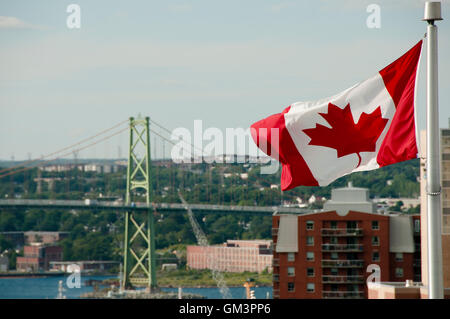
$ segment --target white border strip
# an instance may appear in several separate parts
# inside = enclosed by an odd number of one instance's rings
[[[417,158],[420,158],[421,154],[420,141],[420,135],[418,130],[417,115],[417,94],[419,82],[418,83],[419,77],[420,69],[422,53],[423,53],[423,49],[425,38],[425,36],[422,40],[422,42],[421,49],[419,58],[416,71],[415,85],[414,92],[414,106],[413,104],[414,110],[415,131],[416,138],[416,142],[417,152],[418,150]]]

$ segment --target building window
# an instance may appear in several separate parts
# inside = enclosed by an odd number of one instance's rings
[[[295,276],[295,268],[293,267],[289,267],[288,266],[287,271],[289,277]]]
[[[377,221],[372,221],[372,230],[379,230],[379,222]]]
[[[308,252],[307,251],[306,256],[307,261],[314,261],[314,252]]]
[[[336,276],[338,275],[338,269],[336,268],[331,268],[330,271],[331,275]]]
[[[295,286],[294,282],[288,282],[288,292],[294,292],[295,290]]]
[[[315,291],[315,284],[313,283],[307,283],[307,292],[311,292],[310,293]]]
[[[330,237],[330,244],[338,244],[338,238],[336,237]]]
[[[331,255],[331,259],[333,260],[337,260],[338,258],[338,253],[334,252],[332,252]]]
[[[396,268],[395,273],[396,278],[402,278],[403,276],[403,268]]]
[[[403,261],[403,253],[396,253],[395,258],[395,260],[399,262]]]
[[[307,236],[307,246],[314,246],[314,237],[310,236]]]
[[[378,251],[374,251],[372,254],[372,261],[379,261],[380,259],[379,253]]]
[[[310,277],[314,277],[314,268],[307,268],[307,276]]]
[[[375,246],[379,246],[379,240],[378,236],[373,236],[372,239],[372,245]]]
[[[414,220],[414,231],[417,233],[421,232],[420,231],[420,221],[421,220],[418,219]]]
[[[357,222],[355,221],[347,221],[347,229],[357,229]]]
[[[307,221],[306,224],[306,229],[309,230],[313,230],[314,228],[314,221]]]
[[[330,228],[332,229],[336,229],[337,227],[337,222],[335,221],[331,221],[330,224]]]
[[[287,261],[290,262],[296,261],[295,260],[295,253],[289,252],[291,253],[288,253],[287,257]]]

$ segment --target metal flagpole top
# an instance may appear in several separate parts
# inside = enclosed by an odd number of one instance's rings
[[[432,22],[431,23],[436,20],[443,20],[441,14],[441,2],[430,2],[425,2],[424,18],[421,20],[425,21]]]

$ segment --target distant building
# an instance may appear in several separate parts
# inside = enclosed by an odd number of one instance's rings
[[[107,173],[111,173],[118,172],[119,170],[119,165],[111,164],[85,164],[79,167],[85,172]]]
[[[52,172],[63,172],[71,170],[74,166],[73,165],[65,164],[54,164],[56,165],[39,166],[39,168],[41,171]]]
[[[48,189],[52,191],[54,190],[56,181],[61,181],[62,179],[58,177],[47,177],[45,178],[39,177],[35,178],[33,180],[38,183],[38,188],[41,189],[42,187],[42,182],[44,182],[48,184]]]
[[[107,271],[114,267],[119,265],[119,262],[115,261],[51,261],[50,264],[50,270],[55,271],[72,272],[71,267],[73,265],[77,265],[80,269],[81,272],[86,273],[100,271],[100,272]]]
[[[408,279],[420,281],[420,217],[401,214],[375,214],[376,206],[370,201],[368,189],[349,187],[332,190],[331,200],[325,202],[323,212],[300,214],[273,214],[273,295],[274,299],[295,298],[334,298],[368,298],[366,281],[371,272],[368,272],[368,266],[380,268],[380,281],[404,281]]]
[[[0,272],[7,272],[9,267],[9,258],[6,256],[0,256]]]
[[[166,264],[162,264],[161,269],[162,271],[166,271],[175,270],[178,268],[178,264],[174,263],[164,263]]]
[[[109,173],[118,172],[122,167],[126,165],[119,161],[114,162],[116,163],[111,164],[99,163],[77,164],[72,163],[64,164],[55,164],[38,167],[41,171],[50,172],[64,172],[69,171],[73,169],[77,169],[80,171],[88,172],[105,173]],[[45,180],[48,182],[50,180]]]
[[[213,269],[226,272],[242,272],[246,271],[255,272],[261,272],[265,270],[272,271],[272,240],[229,240],[222,245],[212,246],[187,246],[187,266],[192,269]]]
[[[24,246],[24,257],[17,257],[16,265],[17,271],[32,272],[48,271],[49,269],[50,262],[55,261],[61,261],[63,258],[63,250],[61,246],[57,246],[40,244],[37,243],[29,246]]]
[[[0,232],[1,236],[12,243],[16,248],[20,248],[27,244],[39,242],[45,244],[53,244],[58,242],[62,240],[68,236],[70,232],[36,231],[10,231],[8,232]]]
[[[382,203],[386,203],[387,206],[395,206],[399,201],[403,202],[402,210],[403,209],[407,209],[416,207],[421,204],[420,203],[420,197],[418,198],[378,198],[373,200],[373,202],[378,204]]]
[[[56,243],[66,238],[69,234],[69,232],[37,231],[28,231],[24,233],[25,239],[25,243],[28,244],[39,242],[45,244],[51,244]]]

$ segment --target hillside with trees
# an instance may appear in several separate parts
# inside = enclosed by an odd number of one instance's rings
[[[260,174],[260,166],[255,164],[192,164],[174,165],[169,162],[156,166],[152,166],[151,173],[152,190],[151,197],[153,202],[179,202],[177,193],[179,189],[189,203],[205,203],[229,205],[257,205],[261,206],[296,205],[301,201],[305,204],[311,196],[330,198],[331,189],[346,186],[350,180],[354,186],[370,188],[371,197],[414,198],[419,197],[419,160],[412,160],[372,171],[356,173],[342,177],[326,187],[300,187],[284,192],[279,189],[280,174],[264,175]],[[0,232],[9,231],[70,231],[69,237],[62,241],[65,260],[121,260],[124,223],[123,213],[107,211],[83,211],[47,209],[15,209],[0,211]],[[36,168],[0,179],[0,198],[59,199],[112,198],[123,198],[126,184],[126,171],[124,167],[113,173],[83,172],[75,168],[62,172],[53,172],[41,171],[41,177],[55,180],[52,188],[44,182],[39,193],[36,180],[38,173]],[[218,244],[230,239],[271,239],[271,216],[254,216],[231,214],[197,214],[197,220],[205,232],[211,244]],[[175,245],[195,244],[196,241],[186,214],[156,214],[156,249],[162,249]],[[7,250],[11,251],[11,244],[0,236],[0,252]],[[315,203],[310,208],[321,208],[321,203]]]

